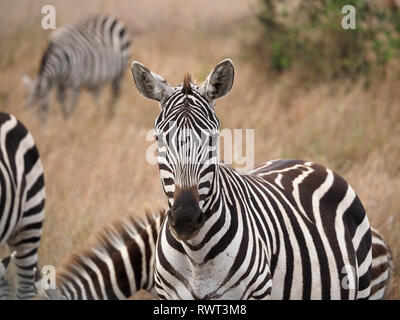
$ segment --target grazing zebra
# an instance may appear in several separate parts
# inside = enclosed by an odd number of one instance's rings
[[[145,220],[130,216],[105,227],[95,236],[95,240],[71,255],[56,273],[56,289],[49,289],[45,290],[41,284],[42,278],[38,284],[41,299],[72,300],[95,299],[100,300],[118,299],[123,300],[131,297],[140,289],[154,291],[154,273],[156,250],[156,244],[163,221],[166,217],[167,209],[145,215]],[[373,257],[372,264],[373,265],[371,287],[372,298],[377,299],[382,298],[388,284],[388,271],[390,267],[391,259],[389,250],[376,230],[372,229],[372,251]],[[8,263],[9,258],[5,258],[4,264]]]
[[[60,28],[54,32],[42,57],[37,79],[34,83],[28,76],[24,76],[23,80],[30,90],[28,105],[40,102],[39,113],[42,120],[46,120],[49,106],[49,93],[53,85],[57,87],[57,97],[61,105],[65,118],[74,110],[79,92],[81,87],[86,87],[93,93],[97,103],[101,89],[106,83],[111,82],[112,90],[112,98],[110,104],[110,113],[112,113],[112,107],[120,93],[120,87],[124,72],[129,62],[131,51],[131,40],[126,28],[122,22],[113,17],[99,15],[88,19],[74,26],[67,25]],[[67,94],[70,88],[70,96],[67,100]]]
[[[42,223],[44,218],[45,190],[43,169],[35,143],[31,135],[21,122],[11,115],[0,112],[0,245],[7,243],[11,250],[16,252],[11,255],[15,263],[18,282],[17,291],[17,298],[26,299],[34,297],[36,293],[34,282],[34,269],[37,264],[38,257],[37,253],[42,232]],[[2,265],[0,269],[0,299],[10,299],[11,292],[9,284],[4,275],[5,270],[11,258],[2,259]]]
[[[94,242],[70,256],[61,268],[56,273],[56,289],[45,290],[39,281],[39,291],[42,298],[74,300],[84,300],[89,299],[102,300],[127,299],[140,289],[151,290],[154,286],[154,269],[156,241],[163,221],[166,215],[166,210],[161,210],[156,213],[147,214],[144,220],[130,216],[105,227],[96,237]]]
[[[242,174],[218,160],[217,140],[220,123],[214,112],[216,99],[227,94],[233,85],[234,69],[232,62],[228,59],[219,63],[201,86],[194,85],[186,73],[182,86],[172,87],[160,76],[154,73],[138,62],[132,62],[133,79],[139,91],[145,97],[159,102],[161,111],[155,122],[155,135],[158,142],[158,159],[161,183],[168,200],[170,209],[161,229],[157,245],[155,283],[158,296],[163,299],[367,299],[371,292],[371,273],[372,257],[370,224],[363,207],[355,192],[338,174],[318,164],[297,160],[277,160],[262,164],[247,174]]]

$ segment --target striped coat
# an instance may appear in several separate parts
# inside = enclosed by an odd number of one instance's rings
[[[175,299],[257,299],[263,298],[280,299],[345,299],[368,298],[370,294],[370,271],[372,259],[370,226],[361,203],[351,187],[339,176],[331,171],[313,163],[291,160],[270,162],[258,168],[248,175],[242,175],[224,165],[219,166],[219,180],[213,192],[220,195],[206,210],[206,223],[198,235],[188,243],[177,240],[171,233],[166,221],[163,227],[158,245],[156,279],[157,291],[161,297]],[[210,286],[204,286],[205,281],[209,282]],[[346,287],[347,280],[352,283]],[[302,196],[306,191],[309,196]]]
[[[147,215],[143,220],[133,216],[129,216],[106,226],[94,236],[94,241],[90,241],[81,249],[77,250],[68,257],[56,273],[57,277],[56,290],[41,291],[41,298],[75,300],[84,300],[88,299],[103,300],[117,299],[122,300],[130,298],[138,291],[142,289],[155,293],[154,288],[155,283],[154,278],[156,247],[160,230],[166,217],[167,210],[161,210]],[[376,230],[372,228],[372,260],[371,299],[379,299],[383,298],[388,285],[391,268],[391,257],[389,248],[383,241],[381,236]],[[208,285],[205,280],[203,285]]]
[[[6,244],[16,253],[13,259],[16,265],[18,282],[17,291],[17,297],[24,299],[34,297],[35,293],[34,281],[34,269],[37,264],[38,257],[37,253],[42,233],[42,225],[44,217],[45,191],[43,169],[34,140],[23,124],[11,115],[0,112],[0,245]],[[4,272],[0,273],[0,298],[5,299],[10,298],[11,292],[8,282],[4,277]]]
[[[95,235],[94,240],[87,244],[81,249],[71,254],[57,271],[56,289],[40,290],[42,298],[74,300],[84,300],[88,299],[103,300],[128,299],[139,290],[143,289],[151,291],[154,287],[155,248],[160,228],[166,213],[165,209],[154,213],[148,213],[143,220],[133,216],[129,216],[105,227]]]

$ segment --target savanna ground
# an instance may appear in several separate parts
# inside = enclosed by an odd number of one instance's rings
[[[203,81],[214,65],[228,56],[235,63],[235,81],[231,94],[217,102],[216,112],[220,119],[222,128],[255,129],[255,163],[278,158],[306,159],[326,165],[345,177],[361,198],[373,225],[382,233],[392,249],[396,266],[400,266],[400,89],[400,78],[389,66],[384,77],[375,77],[366,88],[364,81],[338,80],[305,86],[289,72],[279,77],[269,75],[249,62],[245,44],[254,33],[254,14],[257,9],[258,1],[193,1],[129,1],[42,1],[2,0],[0,6],[0,110],[14,114],[26,125],[36,140],[44,167],[47,193],[46,217],[40,251],[40,263],[59,266],[72,251],[81,246],[106,223],[132,213],[142,217],[146,209],[157,209],[166,206],[166,200],[161,191],[157,166],[146,162],[146,150],[153,143],[145,138],[158,112],[157,104],[144,99],[134,87],[130,73],[127,69],[121,97],[115,107],[115,116],[109,120],[107,115],[108,90],[103,91],[100,108],[96,107],[93,97],[85,91],[80,97],[76,111],[66,122],[53,95],[50,116],[46,125],[39,122],[34,109],[27,109],[25,105],[26,89],[19,79],[24,73],[32,76],[36,73],[49,33],[41,28],[41,9],[43,5],[54,4],[57,11],[57,26],[76,22],[90,14],[105,13],[114,14],[125,22],[133,37],[133,59],[143,63],[175,85],[182,82],[184,71],[190,70],[197,81]],[[400,273],[395,271],[387,298],[400,300]],[[6,255],[6,249],[2,249],[2,256]]]

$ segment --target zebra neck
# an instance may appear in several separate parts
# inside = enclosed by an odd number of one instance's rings
[[[266,209],[261,212],[255,205],[254,189],[255,176],[240,173],[230,166],[220,162],[218,179],[220,183],[219,194],[220,192],[220,198],[223,199],[222,211],[230,215],[232,220],[238,220],[239,228],[243,228],[243,232],[248,233],[248,236],[253,236],[254,230],[247,229],[247,226],[255,225],[254,217],[258,217],[264,221],[273,219],[270,211]],[[265,237],[266,245],[266,261],[268,266],[277,250],[276,246],[279,241],[279,234],[273,229],[266,227],[263,232]],[[266,226],[269,224],[265,222],[264,225]]]
[[[219,163],[213,184],[211,193],[204,205],[203,210],[206,217],[206,222],[204,226],[197,236],[186,243],[176,246],[180,247],[180,251],[188,256],[194,266],[200,267],[219,254],[221,250],[226,248],[236,237],[237,232],[244,233],[248,236],[254,236],[254,230],[248,229],[249,221],[254,215],[254,208],[251,202],[251,197],[247,196],[251,191],[244,177],[239,172],[223,163]],[[266,258],[268,263],[270,261],[271,253],[275,251],[269,242],[266,249],[267,254]],[[266,230],[269,234],[270,239],[276,236],[272,230]],[[220,240],[216,246],[213,237]],[[168,237],[170,242],[173,236],[171,235]]]
[[[52,57],[51,56],[48,62],[40,68],[38,75],[37,81],[43,89],[41,90],[49,90],[56,83],[57,83],[65,77],[66,68],[64,64],[60,63]]]

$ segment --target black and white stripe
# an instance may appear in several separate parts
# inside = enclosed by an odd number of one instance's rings
[[[22,299],[31,298],[35,295],[34,278],[34,269],[37,265],[38,255],[37,253],[42,232],[42,225],[44,217],[45,191],[43,169],[35,143],[31,135],[20,121],[11,115],[0,113],[0,245],[7,244],[11,250],[16,252],[13,261],[16,266],[16,272],[18,280],[17,297]],[[0,276],[0,299],[9,299],[11,293],[8,282],[4,277],[4,272]]]
[[[88,19],[76,25],[69,25],[61,27],[54,31],[42,58],[37,78],[34,84],[26,75],[24,79],[31,90],[28,104],[40,102],[39,114],[44,120],[47,116],[49,104],[49,91],[56,85],[58,94],[57,96],[65,116],[69,115],[75,107],[80,88],[86,87],[93,93],[97,101],[99,93],[105,84],[111,83],[112,89],[112,98],[109,111],[119,95],[122,78],[131,54],[131,39],[126,28],[122,22],[114,17],[100,15]]]
[[[157,292],[160,298],[169,299],[368,299],[371,293],[372,247],[370,225],[362,204],[354,191],[343,178],[329,169],[315,163],[296,160],[277,160],[260,165],[248,174],[241,174],[232,168],[216,160],[218,152],[215,137],[218,133],[219,122],[214,112],[215,99],[228,93],[232,86],[234,71],[231,60],[225,60],[217,66],[200,87],[191,83],[186,75],[183,85],[173,88],[163,79],[136,61],[131,65],[136,86],[145,97],[159,101],[161,111],[155,123],[155,133],[158,140],[158,160],[162,185],[170,206],[170,211],[162,226],[157,246],[155,279]]]
[[[105,300],[117,299],[124,300],[131,297],[139,290],[143,289],[154,292],[154,272],[157,240],[162,224],[166,217],[167,210],[161,210],[147,215],[143,220],[133,216],[129,216],[103,229],[95,236],[96,240],[71,255],[57,272],[57,284],[55,290],[41,290],[40,298],[74,300],[84,300],[88,299]],[[381,236],[376,230],[372,229],[372,246],[373,258],[372,262],[371,295],[368,299],[382,299],[386,291],[392,262],[389,249],[383,241]],[[1,262],[8,263],[8,258]]]
[[[123,300],[129,298],[140,289],[151,290],[154,286],[154,267],[156,242],[166,210],[160,211],[146,215],[145,220],[130,216],[104,228],[101,232],[97,234],[94,243],[89,244],[83,249],[71,255],[57,272],[56,289],[40,290],[42,298],[73,300]]]
[[[372,241],[372,257],[373,255],[371,274],[371,293],[369,299],[374,300],[383,299],[388,288],[389,280],[394,268],[392,256],[390,249],[386,242],[383,239],[382,235],[375,229],[371,227]]]

